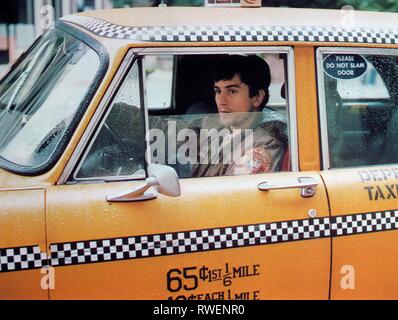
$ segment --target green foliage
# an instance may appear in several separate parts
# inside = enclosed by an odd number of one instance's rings
[[[301,8],[311,8],[340,9],[346,5],[351,5],[355,10],[378,11],[383,11],[398,12],[398,0],[263,0],[262,3],[263,6],[273,6],[277,7],[281,6]]]
[[[132,6],[132,4],[133,0],[112,0],[113,3],[113,7],[117,8],[121,8],[127,6]]]
[[[347,4],[352,6],[357,10],[378,11],[383,11],[398,12],[398,1],[396,0],[371,0],[373,1],[367,0],[350,0],[342,1],[340,0],[339,3],[342,6]]]
[[[156,6],[162,1],[160,0],[112,0],[113,4],[114,7],[117,8],[139,6]],[[163,0],[167,5],[172,6],[203,6],[205,0]]]
[[[171,2],[173,6],[204,6],[204,4],[205,0],[172,0],[168,0],[167,3]]]

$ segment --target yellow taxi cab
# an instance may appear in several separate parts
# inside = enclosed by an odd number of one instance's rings
[[[160,7],[93,11],[65,17],[33,44],[6,73],[0,85],[0,299],[232,299],[398,299],[398,145],[395,138],[398,133],[398,14],[354,12],[348,25],[341,11],[275,8],[194,8]],[[220,58],[231,55],[260,57],[270,68],[269,99],[263,117],[286,125],[284,154],[278,166],[268,172],[254,170],[257,163],[248,161],[251,172],[197,176],[193,174],[193,159],[186,156],[197,133],[218,116],[215,100],[213,72]]]

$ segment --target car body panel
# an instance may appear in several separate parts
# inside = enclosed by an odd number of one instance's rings
[[[394,245],[398,239],[398,231],[393,229],[395,218],[389,219],[387,217],[394,217],[397,207],[394,172],[396,169],[392,166],[379,166],[375,167],[364,167],[352,169],[342,169],[330,171],[325,171],[321,173],[327,187],[332,217],[339,216],[362,215],[362,219],[354,219],[341,222],[346,225],[345,236],[337,234],[332,240],[333,254],[331,299],[358,299],[365,297],[372,299],[393,299],[397,297],[397,280],[396,273],[398,266],[398,255]],[[344,279],[348,270],[354,271],[355,279],[353,284],[354,288],[347,288],[344,284],[348,278]],[[356,223],[351,221],[364,221]]]
[[[247,176],[244,181],[238,177],[225,177],[181,180],[181,186],[184,197],[172,198],[159,195],[157,199],[134,203],[110,203],[105,200],[110,194],[126,191],[141,183],[121,182],[117,183],[50,187],[48,191],[48,238],[50,244],[105,239],[126,238],[206,230],[287,221],[309,219],[308,210],[315,209],[319,218],[329,217],[325,190],[316,174],[307,173],[319,182],[315,197],[297,201],[301,198],[299,189],[260,192],[256,186],[265,179],[272,183],[289,180],[294,181],[300,174],[275,173],[266,175]],[[203,252],[196,252],[176,254],[163,252],[161,257],[157,256],[127,259],[120,257],[120,261],[93,263],[83,263],[79,266],[57,266],[57,288],[50,293],[54,299],[74,297],[89,298],[138,298],[166,299],[170,296],[175,297],[230,289],[234,292],[259,291],[258,298],[267,299],[300,297],[326,300],[328,293],[330,256],[330,239],[315,239],[265,245],[256,245],[252,248],[225,248],[221,250],[203,249]],[[167,291],[166,276],[169,269],[192,267],[200,268],[204,265],[214,268],[222,268],[227,263],[231,266],[246,266],[259,265],[259,275],[250,280],[237,279],[236,286],[224,286],[219,282],[211,286],[200,285],[197,290],[175,293]],[[84,282],[74,282],[75,277],[84,278]],[[171,248],[171,243],[162,243],[167,248]],[[220,191],[220,185],[229,186]],[[291,272],[290,267],[294,269],[301,272]],[[120,290],[121,283],[126,287]]]
[[[314,76],[315,74],[315,63],[312,48],[295,48],[296,82],[297,117],[299,152],[299,157],[300,169],[303,171],[320,169],[320,152],[318,136],[319,136],[317,103],[316,98],[316,84]]]
[[[26,265],[22,267],[22,271],[12,272],[14,267],[19,268],[23,263],[23,259],[16,260],[15,266],[12,262],[10,265],[7,257],[28,256],[22,252],[18,252],[13,248],[23,248],[27,246],[34,246],[37,252],[46,252],[47,245],[46,238],[45,203],[45,189],[37,189],[35,190],[1,190],[0,195],[1,208],[0,215],[0,240],[1,256],[0,299],[48,299],[49,295],[48,288],[40,286],[43,276],[40,269],[28,270],[31,266]],[[6,272],[9,267],[10,272]]]

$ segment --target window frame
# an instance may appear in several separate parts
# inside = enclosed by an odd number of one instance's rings
[[[244,46],[240,47],[204,47],[186,48],[182,47],[162,48],[142,48],[134,55],[136,56],[145,58],[145,56],[152,55],[195,55],[218,54],[257,54],[261,53],[268,54],[278,54],[282,53],[287,55],[286,71],[285,78],[287,94],[286,104],[288,109],[287,111],[288,119],[289,150],[290,154],[291,168],[290,172],[298,172],[299,170],[297,121],[296,102],[296,94],[295,71],[294,48],[290,46],[268,46],[270,47],[261,46],[257,47]],[[149,133],[149,113],[147,101],[146,79],[145,78],[143,87],[144,91],[146,132]],[[146,138],[147,155],[148,163],[151,163],[149,144],[150,144],[149,137]]]
[[[58,186],[66,183],[71,184],[98,182],[131,181],[144,180],[147,174],[147,169],[145,176],[134,176],[116,177],[82,178],[76,179],[75,177],[82,162],[82,157],[86,152],[87,146],[92,142],[102,120],[115,96],[119,90],[133,63],[140,57],[144,58],[148,55],[191,55],[245,53],[283,53],[287,55],[286,81],[288,116],[289,148],[291,165],[291,172],[299,172],[299,167],[296,101],[295,61],[294,50],[293,46],[273,46],[267,47],[263,46],[257,47],[246,46],[238,47],[228,47],[203,47],[187,48],[183,47],[139,48],[130,48],[123,59],[120,66],[113,79],[88,126],[83,135],[75,151],[66,166],[57,183]],[[141,79],[141,99],[145,120],[145,133],[146,155],[147,163],[151,163],[150,151],[149,147],[150,143],[149,136],[149,115],[147,101],[147,97],[145,73],[142,66],[140,71]]]
[[[319,115],[321,146],[322,170],[335,170],[340,169],[353,168],[348,166],[346,167],[330,168],[329,136],[327,120],[326,99],[324,82],[325,80],[323,69],[323,60],[322,56],[325,54],[347,54],[370,55],[393,56],[398,56],[398,49],[383,48],[357,47],[318,47],[316,50],[317,85]],[[353,166],[356,168],[362,166]],[[369,166],[376,166],[374,165],[366,165]]]

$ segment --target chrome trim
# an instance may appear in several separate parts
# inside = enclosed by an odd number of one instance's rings
[[[261,191],[266,191],[283,189],[304,188],[311,187],[315,187],[319,185],[319,184],[316,180],[311,177],[300,177],[296,183],[287,183],[271,184],[266,181],[264,181],[258,184],[258,189]],[[302,181],[299,180],[302,179]]]
[[[316,192],[316,188],[319,184],[314,178],[310,177],[299,177],[295,183],[287,182],[288,183],[271,184],[266,181],[264,181],[258,184],[258,189],[261,191],[265,191],[267,192],[272,190],[289,189],[295,189],[300,188],[301,190],[301,195],[303,198],[307,198],[312,197],[314,196]]]
[[[289,114],[288,120],[289,144],[290,148],[291,170],[293,172],[299,172],[299,164],[298,141],[297,120],[296,99],[295,64],[294,55],[294,51],[291,47],[288,52],[288,67],[287,74],[288,72],[287,80],[288,88],[287,97],[286,101]]]
[[[326,106],[325,102],[326,98],[325,94],[324,77],[323,68],[318,67],[322,65],[323,61],[322,57],[323,51],[322,53],[322,48],[318,48],[316,52],[316,63],[317,73],[318,95],[318,102],[320,125],[321,146],[322,168],[320,169],[327,170],[330,168],[330,165],[329,145],[327,127]]]
[[[117,194],[110,195],[106,197],[106,202],[133,202],[144,201],[158,198],[157,197],[158,192],[149,192],[148,189],[158,186],[158,180],[152,177],[147,179],[146,178],[146,183],[129,191]]]
[[[80,140],[70,159],[69,160],[56,184],[59,185],[65,184],[67,181],[83,152],[86,145],[98,124],[106,108],[113,96],[116,90],[121,79],[127,71],[130,64],[133,58],[133,54],[129,51],[126,56],[111,82],[102,99],[98,107],[89,123]]]
[[[146,83],[147,85],[146,73],[144,68],[145,62],[145,57],[144,55],[141,65],[140,64],[143,79],[142,92],[144,96],[144,101],[145,129],[145,143],[146,145],[145,156],[148,164],[152,162],[151,154],[150,149],[150,137],[149,116],[149,112],[147,96],[147,88]]]
[[[20,187],[4,188],[0,188],[0,192],[17,191],[23,191],[40,190],[45,190],[45,188],[44,186],[40,187],[39,186],[35,187]]]
[[[157,199],[157,193],[155,192],[146,192],[139,196],[132,195],[128,194],[117,196],[107,196],[106,201],[110,203],[115,202],[119,203],[120,202],[139,202]]]
[[[233,46],[227,46],[225,47],[167,47],[155,48],[157,47],[149,48],[131,48],[131,50],[134,50],[136,55],[153,55],[163,54],[182,55],[182,54],[189,55],[217,54],[246,53],[244,54],[261,53],[279,53],[286,52],[294,49],[289,46],[254,46],[256,47],[246,46],[239,47]]]
[[[322,170],[327,170],[334,169],[330,167],[330,158],[329,147],[328,132],[327,119],[326,102],[324,82],[323,61],[322,54],[351,54],[374,55],[383,55],[398,56],[398,49],[369,48],[338,47],[319,47],[316,51],[317,84],[318,86],[318,101],[320,121],[321,144],[322,158]],[[339,170],[343,168],[335,168]]]

